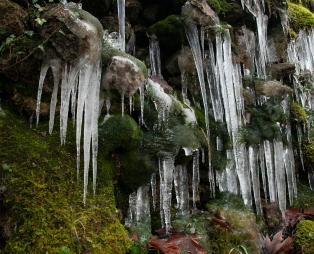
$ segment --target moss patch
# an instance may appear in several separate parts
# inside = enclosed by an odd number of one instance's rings
[[[175,15],[170,15],[163,20],[159,21],[151,26],[147,29],[147,33],[151,35],[155,34],[158,38],[160,43],[167,48],[176,49],[180,47],[182,42],[184,39],[184,35],[183,24],[180,17],[179,17]]]
[[[308,115],[302,106],[295,102],[292,102],[290,106],[290,110],[293,118],[298,121],[301,122],[307,122],[308,118]]]
[[[59,146],[59,135],[56,131],[52,136],[45,136],[46,124],[36,130],[29,129],[27,124],[12,113],[6,111],[0,118],[0,168],[3,182],[8,189],[5,199],[6,206],[10,215],[16,223],[16,228],[7,242],[4,250],[0,250],[1,253],[80,253],[86,250],[92,253],[125,253],[130,245],[126,231],[119,221],[115,203],[111,178],[111,163],[102,156],[100,151],[99,160],[98,188],[96,196],[89,195],[85,208],[82,203],[82,183],[76,181],[75,158],[75,146],[73,142],[74,136],[73,130],[68,133],[69,144],[63,147]]]
[[[229,1],[225,0],[207,0],[208,3],[214,10],[218,15],[220,14],[224,14],[231,11],[232,9],[232,5]]]
[[[302,220],[297,226],[295,244],[297,249],[300,250],[302,249],[304,254],[310,254],[314,253],[314,221],[306,220]]]
[[[307,186],[300,183],[297,188],[298,189],[298,193],[297,198],[294,199],[293,205],[294,207],[303,208],[313,208],[314,206],[314,198],[313,191]]]
[[[314,24],[314,14],[308,9],[300,4],[296,4],[294,3],[288,2],[288,12],[290,23],[290,24],[296,32],[302,29],[311,28]]]
[[[281,135],[280,128],[277,123],[284,123],[286,120],[286,116],[280,104],[280,101],[275,100],[270,100],[261,106],[251,107],[247,109],[251,114],[251,123],[241,130],[240,138],[241,142],[243,142],[250,145],[257,144],[264,140],[273,140]]]

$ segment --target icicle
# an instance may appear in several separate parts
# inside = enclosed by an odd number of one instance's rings
[[[283,159],[282,157],[284,153],[283,143],[279,140],[276,140],[273,142],[274,146],[274,155],[275,175],[276,183],[277,193],[279,208],[283,214],[286,209],[286,185],[285,172]]]
[[[39,120],[40,109],[41,97],[43,88],[43,84],[49,67],[48,63],[44,62],[41,67],[39,82],[37,98],[36,113],[36,126],[38,126]]]
[[[243,200],[245,205],[250,206],[252,206],[251,182],[250,176],[250,172],[247,157],[247,151],[244,144],[240,144],[236,146],[234,146],[234,151],[235,166],[239,181],[241,194]]]
[[[203,61],[202,52],[200,44],[200,40],[198,34],[198,30],[196,24],[188,21],[185,25],[185,31],[192,53],[196,68],[198,76],[199,84],[202,96],[204,111],[207,138],[210,139],[209,118],[209,112],[205,82]],[[211,154],[210,147],[208,147],[208,177],[211,191],[211,195],[214,196],[215,194],[215,181],[213,171],[211,164]]]
[[[133,103],[132,99],[133,99],[131,95],[129,98],[129,111],[131,116],[133,109]]]
[[[61,72],[60,74],[61,68],[61,61],[58,59],[54,59],[52,60],[51,61],[50,66],[52,70],[53,75],[54,85],[52,94],[51,98],[50,107],[49,127],[49,134],[52,134],[54,124],[55,114],[57,102],[57,98],[59,85],[61,77]]]
[[[220,89],[219,85],[219,81],[217,75],[217,69],[215,65],[215,56],[213,48],[213,44],[210,40],[208,46],[209,47],[209,51],[208,56],[206,56],[207,60],[207,64],[204,66],[207,68],[205,68],[207,76],[208,86],[209,84],[210,97],[212,105],[214,116],[215,121],[218,122],[222,122],[224,114],[223,109],[224,111],[223,106],[221,98],[222,98]]]
[[[192,185],[192,191],[193,205],[193,209],[196,209],[196,203],[199,199],[199,193],[198,191],[200,179],[199,172],[199,152],[197,149],[193,154],[193,168]]]
[[[303,136],[302,134],[302,130],[300,126],[298,124],[297,126],[297,134],[298,148],[301,164],[303,171],[305,171],[304,162],[303,154],[302,143]]]
[[[295,165],[293,149],[292,141],[291,128],[290,122],[289,121],[286,125],[286,139],[287,141],[284,147],[284,156],[283,154],[284,163],[286,174],[287,183],[289,198],[289,203],[292,207],[294,197],[296,197],[297,193],[297,189],[295,173]],[[283,100],[282,104],[283,110],[289,120],[290,118],[290,112],[289,97],[287,97]]]
[[[262,210],[260,194],[260,188],[259,173],[257,165],[257,155],[256,150],[254,147],[250,146],[249,149],[249,164],[251,175],[252,183],[254,198],[255,205],[257,214],[260,215],[262,214]]]
[[[233,151],[231,150],[227,150],[227,163],[225,172],[226,174],[226,189],[230,192],[237,195],[238,194],[238,190],[237,175],[234,168],[235,165],[233,155]]]
[[[189,190],[188,179],[187,170],[186,166],[178,165],[177,165],[174,171],[174,183],[176,196],[177,206],[177,215],[182,216],[188,215],[189,213]]]
[[[122,51],[125,51],[125,0],[118,0],[117,3],[118,10],[119,28],[119,36],[121,48]]]
[[[71,90],[71,114],[73,119],[73,123],[75,124],[76,112],[77,96],[78,81],[78,77],[77,77],[74,85]]]
[[[137,196],[137,192],[134,192],[129,195],[129,202],[128,215],[125,222],[125,226],[130,227],[135,226],[136,224],[136,210]]]
[[[151,189],[152,197],[153,209],[155,212],[156,208],[156,201],[157,197],[156,184],[157,186],[156,181],[156,173],[153,173],[151,177]]]
[[[265,156],[264,148],[263,144],[260,144],[259,147],[259,155],[258,153],[259,158],[259,162],[261,174],[262,178],[263,190],[265,196],[264,197],[267,202],[267,200],[269,195],[268,193],[267,184],[266,173]]]
[[[121,96],[121,114],[123,118],[124,116],[124,97],[125,97],[123,93]]]
[[[269,190],[269,194],[270,202],[275,202],[277,199],[276,195],[275,178],[275,173],[273,163],[273,148],[272,143],[271,143],[267,140],[265,141],[264,142],[264,149],[266,166],[267,172],[268,186]]]
[[[161,218],[163,221],[163,225],[165,226],[166,232],[168,234],[171,226],[171,209],[172,187],[173,180],[174,164],[174,156],[169,154],[161,158],[160,175],[160,183],[161,211]]]
[[[137,224],[141,223],[145,223],[150,224],[150,211],[149,192],[149,187],[147,186],[140,186],[137,191],[136,208],[136,220]]]
[[[267,29],[268,19],[267,15],[264,14],[264,1],[257,1],[245,0],[241,0],[243,8],[246,7],[256,19],[258,38],[258,55],[256,58],[256,66],[258,77],[262,78],[266,78],[266,65],[268,61],[267,56]]]
[[[90,39],[88,40],[91,51],[81,56],[74,64],[62,63],[60,59],[55,59],[44,62],[41,73],[38,92],[38,114],[40,107],[40,100],[43,82],[45,74],[50,65],[54,78],[54,86],[51,101],[51,105],[49,131],[51,132],[53,127],[55,111],[57,100],[58,86],[60,79],[60,75],[59,70],[62,69],[61,82],[61,95],[60,118],[60,134],[61,144],[64,144],[66,140],[67,126],[71,98],[72,96],[72,109],[76,107],[76,136],[77,158],[77,176],[79,176],[80,160],[80,153],[81,137],[83,118],[84,113],[84,138],[83,142],[84,152],[84,190],[83,199],[84,205],[86,201],[88,181],[88,175],[90,160],[90,154],[92,155],[93,175],[93,189],[95,194],[96,186],[97,162],[98,138],[99,95],[101,70],[101,48],[102,42],[98,35],[96,27],[84,21],[77,19],[75,21],[78,26],[86,28]]]
[[[205,161],[205,149],[203,148],[202,147],[201,152],[202,158],[201,156],[202,159],[201,160],[204,165]]]
[[[144,84],[139,88],[140,92],[140,111],[141,109],[140,122],[143,126],[144,124],[144,103],[145,97]]]
[[[209,134],[209,115],[206,91],[204,75],[204,69],[203,65],[201,48],[199,40],[198,32],[196,24],[192,23],[188,23],[186,24],[185,25],[185,30],[192,52],[194,60],[198,75],[199,83],[201,90],[203,102],[205,118],[205,121],[208,134]]]
[[[151,38],[150,36],[149,45],[149,50],[150,62],[151,72],[152,76],[157,76],[161,77],[161,69],[160,52],[159,43],[155,35],[154,34]]]

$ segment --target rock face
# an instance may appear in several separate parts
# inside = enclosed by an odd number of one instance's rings
[[[258,82],[255,86],[256,93],[259,95],[263,95],[269,97],[278,96],[282,96],[288,94],[290,94],[294,91],[288,86],[284,85],[277,81],[269,81],[262,83]]]
[[[190,0],[186,2],[186,3],[182,8],[182,13],[181,13],[183,17],[198,24],[202,26],[214,26],[219,24],[219,19],[217,15],[211,8],[208,4],[206,0],[196,1],[198,0]]]
[[[282,77],[288,77],[295,72],[295,65],[290,63],[279,63],[277,64],[273,64],[268,68],[270,69],[269,71],[271,76],[276,79],[280,79]]]
[[[195,74],[196,71],[193,57],[192,53],[189,47],[183,47],[181,50],[179,55],[178,56],[178,65],[181,73],[194,74]]]
[[[107,68],[106,72],[103,78],[102,83],[103,88],[109,90],[114,89],[118,91],[122,95],[128,96],[132,96],[136,91],[143,83],[145,79],[144,75],[140,68],[127,57],[117,56],[113,56],[111,62]]]

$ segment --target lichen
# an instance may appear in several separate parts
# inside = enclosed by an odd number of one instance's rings
[[[59,135],[56,131],[52,136],[46,136],[47,123],[37,129],[30,129],[26,122],[18,119],[16,115],[7,110],[0,116],[0,163],[2,170],[3,181],[8,190],[5,196],[5,205],[16,224],[16,229],[12,232],[12,236],[7,240],[4,251],[0,249],[0,253],[62,253],[66,250],[70,253],[80,253],[87,251],[94,253],[125,253],[130,246],[130,242],[127,233],[119,221],[118,212],[116,208],[111,177],[112,163],[100,153],[99,160],[98,189],[95,196],[89,195],[85,208],[82,202],[82,182],[76,180],[74,141],[74,131],[69,129],[69,144],[64,147],[59,146]]]
[[[308,9],[300,4],[296,4],[291,2],[288,2],[288,12],[290,24],[296,32],[302,29],[310,28],[314,26],[314,14]]]
[[[314,253],[314,243],[313,245],[314,239],[314,221],[306,220],[304,220],[297,224],[295,243],[296,247],[298,250],[302,250],[302,253],[306,254],[310,254]]]

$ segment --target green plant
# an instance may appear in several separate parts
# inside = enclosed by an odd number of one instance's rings
[[[229,254],[235,253],[242,254],[248,254],[248,252],[245,246],[241,245],[238,246],[233,248],[229,251]]]
[[[10,36],[6,38],[4,42],[2,42],[2,44],[0,46],[0,53],[7,47],[9,47],[12,43],[13,45],[13,43],[16,38],[17,37],[13,34],[10,35]]]

